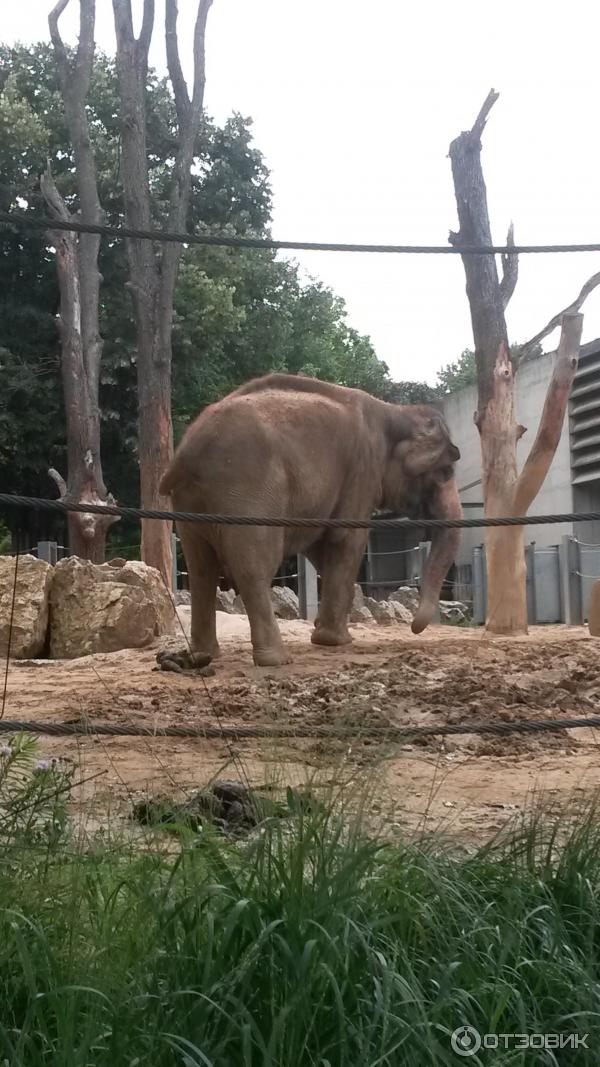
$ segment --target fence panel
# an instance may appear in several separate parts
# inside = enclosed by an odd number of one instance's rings
[[[534,609],[534,622],[538,624],[562,622],[564,618],[564,612],[562,603],[559,546],[553,546],[546,548],[535,548],[531,556],[533,569]]]

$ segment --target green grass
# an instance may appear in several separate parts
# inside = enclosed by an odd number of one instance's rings
[[[567,824],[549,823],[534,811],[520,830],[464,859],[434,840],[386,846],[364,833],[359,818],[344,813],[344,801],[272,820],[244,841],[230,842],[207,829],[196,835],[182,830],[175,854],[105,835],[92,842],[78,843],[64,811],[70,780],[58,769],[33,770],[34,750],[26,746],[0,763],[0,1061],[12,1067],[208,1067],[363,1067],[442,1064],[598,1064],[600,1057],[600,815],[593,806]],[[465,1060],[451,1052],[449,1034],[464,1022],[486,1033],[589,1033],[589,1051],[486,1051]]]

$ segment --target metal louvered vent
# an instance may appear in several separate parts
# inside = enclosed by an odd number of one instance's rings
[[[574,485],[600,481],[600,345],[595,341],[581,348],[579,363],[571,393],[570,404],[570,422],[572,481]]]

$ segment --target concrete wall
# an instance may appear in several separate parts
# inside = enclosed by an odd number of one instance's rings
[[[477,388],[472,386],[448,397],[444,403],[444,411],[453,440],[460,450],[461,458],[457,465],[457,477],[460,488],[481,478],[481,458],[479,436],[473,417],[477,406]],[[522,467],[537,431],[544,403],[547,386],[552,370],[554,354],[547,354],[524,365],[517,375],[516,398],[517,421],[528,428],[517,447],[518,468]],[[573,491],[571,483],[569,434],[568,418],[565,418],[562,434],[554,459],[543,486],[530,510],[530,514],[547,514],[573,511]],[[573,532],[572,524],[559,524],[550,526],[525,527],[525,543],[534,542],[541,547],[559,544],[562,536]],[[471,561],[472,548],[483,542],[483,530],[464,531],[458,563],[463,564]],[[460,494],[463,503],[482,501],[482,486],[478,485]],[[483,508],[467,508],[465,512],[466,517],[483,516]]]

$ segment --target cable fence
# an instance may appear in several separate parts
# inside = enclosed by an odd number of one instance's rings
[[[94,234],[114,240],[124,239],[145,240],[160,243],[175,243],[184,245],[199,245],[234,248],[384,254],[483,255],[498,254],[512,256],[524,254],[562,254],[600,251],[600,243],[584,243],[500,245],[465,244],[420,245],[319,242],[236,236],[224,234],[135,229],[123,226],[116,227],[71,219],[67,220],[43,217],[14,211],[0,211],[0,236],[9,230],[28,229],[40,231],[60,230],[69,232]]]

